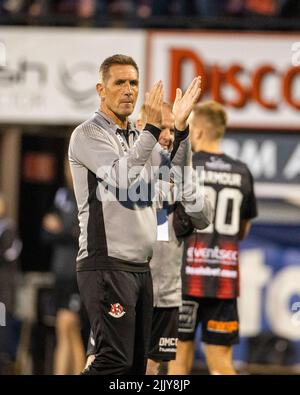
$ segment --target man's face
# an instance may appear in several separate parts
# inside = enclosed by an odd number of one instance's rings
[[[159,142],[161,146],[165,149],[169,150],[173,142],[174,138],[174,116],[170,109],[166,106],[164,104],[162,112],[162,127],[161,132],[159,138]]]
[[[100,84],[97,84],[97,90],[100,95],[102,104],[101,105],[108,110],[112,112],[119,117],[126,117],[133,113],[137,98],[139,87],[139,83],[137,70],[132,65],[114,65],[110,67],[107,79]]]
[[[135,127],[140,131],[142,131],[147,123],[147,118],[144,109],[141,109],[138,115],[138,117],[135,123]]]

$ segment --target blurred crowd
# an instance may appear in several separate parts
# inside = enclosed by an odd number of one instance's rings
[[[21,273],[21,255],[23,244],[18,235],[16,224],[7,214],[7,204],[8,198],[0,192],[0,375],[7,374],[79,374],[85,363],[85,350],[84,346],[87,342],[90,327],[80,301],[74,265],[78,250],[78,241],[79,229],[77,217],[77,208],[73,190],[70,170],[67,159],[64,159],[64,166],[65,182],[56,192],[51,206],[41,219],[39,239],[46,246],[50,247],[51,264],[49,272],[43,272]]]
[[[150,17],[169,16],[198,16],[201,18],[213,18],[231,16],[260,16],[295,17],[300,16],[300,2],[297,0],[52,0],[0,0],[0,16],[8,16],[12,17],[25,16],[32,18],[40,18],[54,16],[65,16],[83,19],[95,20],[107,17],[117,17],[146,19]]]
[[[16,331],[14,329],[16,322],[14,318],[15,302],[15,294],[18,271],[18,259],[22,249],[22,244],[17,234],[16,225],[12,219],[7,214],[7,198],[0,192],[0,301],[1,305],[0,314],[0,374],[7,374],[12,372],[9,369],[11,360],[16,356],[16,342],[15,335]],[[5,307],[3,311],[3,306]]]

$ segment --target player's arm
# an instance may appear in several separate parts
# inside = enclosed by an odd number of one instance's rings
[[[204,188],[199,188],[200,184],[196,172],[192,169],[191,162],[191,145],[188,137],[189,133],[187,120],[192,110],[193,106],[198,100],[201,90],[201,78],[196,76],[183,96],[181,89],[177,88],[175,101],[173,107],[173,111],[175,118],[175,139],[171,156],[171,165],[172,169],[171,174],[173,183],[178,187],[176,199],[181,200],[186,212],[191,218],[195,225],[198,229],[203,229],[211,223],[212,219],[212,208],[210,202],[204,192]],[[188,166],[190,171],[183,172],[184,166]]]
[[[179,87],[176,91],[176,96],[172,111],[175,118],[175,137],[170,159],[171,163],[170,164],[171,167],[177,167],[179,171],[183,172],[184,166],[191,166],[191,145],[189,139],[189,130],[187,120],[192,110],[193,106],[198,100],[201,90],[201,77],[196,77],[191,83],[184,95]],[[151,161],[152,166],[161,166],[161,155],[162,149],[158,143],[157,146],[153,149]],[[149,123],[149,115],[146,116]]]
[[[190,170],[190,174],[185,173],[185,177],[182,192],[182,204],[184,208],[186,213],[190,216],[192,222],[195,228],[200,229],[204,229],[212,222],[213,216],[213,211],[211,203],[207,195],[203,186],[200,182],[197,172],[192,168]]]
[[[248,236],[251,226],[251,220],[249,219],[243,219],[241,222],[239,236],[239,240],[244,240]]]
[[[189,134],[188,122],[187,121],[190,114],[194,105],[197,101],[200,95],[201,91],[201,77],[196,77],[192,82],[188,88],[184,95],[179,87],[176,91],[176,96],[173,107],[173,112],[175,119],[175,138],[171,155],[171,159],[172,165],[182,167],[190,164],[191,160],[191,146],[188,138]]]
[[[169,180],[158,179],[155,185],[155,192],[154,201],[157,207],[161,207],[164,201],[176,201],[181,202],[185,210],[186,214],[190,216],[194,226],[198,229],[204,229],[212,222],[213,212],[212,206],[203,186],[200,182],[197,172],[189,165],[183,175],[179,168],[172,166]]]
[[[41,236],[44,243],[49,244],[53,244],[57,243],[64,244],[74,244],[78,240],[79,230],[77,226],[69,228],[64,225],[59,215],[54,212],[50,212],[43,217],[42,224],[42,231]]]
[[[21,252],[22,248],[22,243],[17,237],[14,227],[10,226],[5,229],[4,230],[0,237],[0,261],[5,262],[11,262],[17,259],[19,256]]]
[[[257,203],[254,191],[254,184],[253,177],[251,173],[247,167],[246,174],[248,181],[247,180],[248,188],[248,192],[243,202],[241,212],[241,219],[239,235],[239,240],[244,240],[248,235],[250,231],[251,225],[251,220],[257,216]]]

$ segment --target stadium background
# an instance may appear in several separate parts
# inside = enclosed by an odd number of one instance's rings
[[[111,7],[103,11],[98,8],[106,2],[89,1],[69,2],[67,9],[44,9],[45,5],[65,2],[26,2],[40,4],[35,12],[27,5],[13,13],[3,6],[9,2],[1,1],[0,6],[0,145],[0,189],[8,199],[8,214],[16,221],[23,244],[14,317],[10,323],[9,350],[12,372],[42,374],[51,372],[51,360],[54,341],[54,317],[51,302],[52,275],[49,271],[51,251],[40,242],[41,219],[49,208],[56,190],[63,180],[63,157],[72,128],[85,119],[97,108],[98,100],[94,88],[99,65],[105,57],[115,53],[123,53],[133,56],[140,68],[141,84],[137,110],[142,102],[145,91],[158,79],[164,80],[166,99],[172,101],[177,85],[184,89],[195,73],[201,73],[204,82],[202,99],[214,98],[224,104],[229,116],[229,127],[224,143],[224,151],[246,162],[254,175],[256,194],[259,200],[259,216],[254,222],[249,238],[241,244],[241,292],[240,305],[242,342],[235,350],[235,361],[242,372],[259,373],[300,373],[300,367],[300,115],[300,13],[285,14],[284,1],[261,1],[260,4],[277,4],[277,8],[256,8],[224,9],[224,2],[209,13],[194,14],[174,8],[156,10],[152,1],[110,1]],[[203,369],[203,355],[197,345],[195,371]]]

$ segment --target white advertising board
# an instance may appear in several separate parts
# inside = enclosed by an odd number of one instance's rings
[[[153,31],[149,37],[147,47],[149,61],[147,71],[148,86],[158,79],[163,79],[165,86],[165,91],[169,101],[173,100],[176,87],[185,88],[195,75],[201,74],[203,83],[203,90],[202,99],[213,99],[225,104],[229,117],[229,125],[235,127],[300,129],[300,34],[247,33],[237,32],[233,33],[215,32],[183,32]]]
[[[98,108],[98,97],[95,90],[95,86],[97,82],[99,66],[106,57],[119,53],[132,56],[139,66],[141,79],[143,82],[145,32],[138,30],[127,31],[121,30],[89,29],[19,28],[0,28],[1,58],[2,62],[0,66],[0,123],[28,123],[69,124],[78,123],[85,119]],[[143,83],[136,108],[140,105],[143,98]]]

